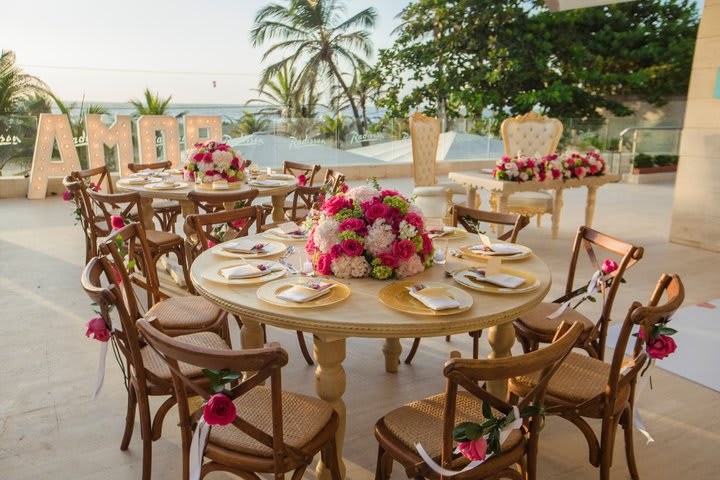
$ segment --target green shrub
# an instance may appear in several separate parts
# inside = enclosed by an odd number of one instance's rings
[[[647,154],[641,153],[634,156],[633,164],[635,168],[646,168],[653,167],[654,165],[653,157]]]
[[[678,155],[657,155],[654,159],[656,165],[661,166],[668,166],[677,165],[678,161]]]

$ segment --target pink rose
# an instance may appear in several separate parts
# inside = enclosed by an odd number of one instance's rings
[[[213,240],[209,240],[207,241],[208,247],[209,248],[211,248],[217,245],[216,242],[212,241]]]
[[[86,337],[91,337],[96,340],[103,342],[109,341],[111,334],[107,327],[104,319],[100,317],[95,317],[90,320],[86,325],[87,326]]]
[[[240,219],[238,220],[232,221],[232,226],[237,229],[242,229],[247,222],[247,219]]]
[[[382,203],[375,203],[375,204],[368,206],[365,211],[365,218],[370,225],[380,218],[384,218],[389,212],[389,208],[386,204]]]
[[[553,179],[557,179],[561,177],[562,175],[561,171],[559,170],[552,170],[552,177]]]
[[[334,259],[340,256],[344,253],[343,247],[339,244],[335,244],[331,247],[330,252],[330,253]]]
[[[231,162],[231,167],[237,169],[241,168],[240,167],[239,159],[237,158],[233,158],[233,159]]]
[[[232,177],[227,179],[228,183],[238,182],[236,181],[238,181],[237,177]]]
[[[73,192],[72,192],[69,190],[65,190],[63,194],[63,200],[65,201],[69,201],[73,200],[74,197]]]
[[[538,173],[539,179],[541,181],[545,181],[547,177],[546,173],[541,171],[541,172]]]
[[[381,193],[381,197],[394,196],[399,196],[399,192],[395,190],[382,190]]]
[[[400,260],[407,260],[411,258],[415,253],[415,244],[410,240],[399,240],[394,243],[392,249],[392,253]]]
[[[418,214],[410,212],[405,216],[404,220],[409,224],[416,228],[419,231],[423,231],[424,225],[422,218]]]
[[[322,275],[331,275],[332,273],[331,267],[333,256],[327,253],[324,253],[319,255],[317,263],[317,268],[318,272]]]
[[[595,175],[599,170],[597,166],[597,165],[590,165],[589,168],[590,174]]]
[[[303,174],[301,174],[297,176],[298,184],[301,186],[305,186],[307,183],[307,176]]]
[[[646,350],[648,355],[652,358],[657,359],[661,359],[665,358],[677,350],[677,346],[674,340],[669,335],[660,334],[657,338],[646,342]],[[641,328],[638,333],[638,337],[642,340],[645,340],[643,328]]]
[[[486,457],[487,447],[487,441],[481,437],[481,438],[467,442],[462,442],[458,443],[458,447],[462,455],[472,461],[484,461]]]
[[[117,230],[122,229],[125,225],[125,220],[120,216],[112,216],[111,221],[111,227]]]
[[[356,218],[349,218],[339,224],[339,231],[353,231],[359,235],[364,236],[368,233],[367,227],[364,221],[360,219]]]
[[[326,201],[321,207],[321,210],[325,212],[327,216],[328,215],[334,215],[344,208],[352,208],[352,202],[348,200],[342,196],[334,196]]]
[[[212,153],[210,152],[206,152],[203,157],[203,161],[208,164],[213,162],[212,157]]]
[[[121,285],[122,283],[122,278],[120,274],[120,273],[115,266],[116,265],[112,265],[113,274],[115,279],[115,283],[118,285]]]
[[[585,174],[585,172],[584,168],[580,167],[578,167],[574,169],[574,173],[578,178],[582,178]]]
[[[313,239],[313,237],[315,229],[313,228],[309,235],[309,239],[306,243],[305,246],[305,250],[307,254],[312,256],[315,252],[317,249],[317,247]]]
[[[432,252],[433,248],[433,244],[432,240],[427,234],[423,233],[421,236],[423,242],[422,245],[421,253],[424,255],[428,255]]]
[[[211,397],[203,407],[203,416],[207,424],[212,425],[227,425],[233,422],[233,421],[237,416],[236,408],[231,398],[221,393],[217,393]]]
[[[219,144],[217,144],[216,149],[222,151],[227,151],[229,148],[227,144],[221,143]]]
[[[339,188],[341,192],[346,193],[349,189],[348,185],[344,183],[342,183]]]
[[[382,265],[394,269],[398,267],[398,260],[396,256],[392,254],[388,253],[380,253],[377,257],[382,263]]]
[[[100,186],[95,184],[96,183],[90,182],[90,189],[91,189],[96,192],[101,191],[102,189]]]
[[[202,153],[197,152],[193,157],[194,161],[197,162],[201,161],[203,160],[205,155]]]
[[[227,171],[222,171],[220,174],[223,179],[227,180],[228,176],[226,172]]]
[[[363,252],[363,248],[362,244],[358,241],[354,239],[347,239],[342,241],[341,245],[344,252],[346,254],[349,256],[360,256]]]
[[[217,174],[219,172],[215,171],[217,170],[211,169],[205,172],[207,176],[213,176]]]
[[[614,261],[610,259],[605,259],[601,268],[602,272],[607,275],[615,271],[619,268],[618,264]]]

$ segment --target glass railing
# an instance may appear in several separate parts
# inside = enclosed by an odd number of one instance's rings
[[[323,115],[312,118],[294,118],[247,113],[238,118],[222,114],[222,139],[241,152],[244,158],[252,160],[261,167],[280,168],[284,160],[334,167],[354,165],[387,165],[413,162],[408,119],[390,119],[377,115],[360,124],[348,115]],[[630,119],[612,119],[608,121],[581,121],[577,119],[562,119],[564,127],[559,150],[589,151],[598,150],[607,156],[613,171],[625,169],[636,153],[677,155],[680,126],[671,124],[663,125],[656,122],[640,122]],[[494,161],[504,154],[503,143],[497,132],[491,130],[482,118],[459,118],[443,122],[438,149],[439,162]],[[0,172],[1,176],[26,175],[30,170],[37,129],[37,116],[0,116]],[[73,138],[82,169],[88,167],[87,135],[83,121],[75,116],[70,122]],[[107,163],[114,172],[118,169],[115,150],[106,147],[105,156]],[[165,138],[156,133],[157,156],[159,160],[165,159]],[[180,152],[186,149],[184,135],[184,117],[177,117],[180,136]],[[134,158],[139,158],[138,151],[137,126],[133,123],[133,140]],[[109,126],[114,120],[114,115],[103,115],[103,121]],[[60,159],[56,147],[52,157]]]

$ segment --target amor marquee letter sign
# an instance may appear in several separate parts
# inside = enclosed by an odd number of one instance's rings
[[[142,115],[137,122],[137,127],[139,139],[140,159],[140,163],[154,163],[158,162],[156,132],[162,132],[163,143],[165,161],[170,161],[173,168],[178,168],[180,164],[180,147],[179,128],[177,119],[171,116],[157,115]]]
[[[188,115],[184,117],[184,126],[185,148],[190,149],[197,143],[201,141],[210,141],[208,140],[222,141],[222,120],[220,116],[192,116]]]
[[[87,133],[88,149],[88,156],[91,169],[106,165],[105,150],[105,146],[112,148],[116,148],[120,175],[123,176],[127,174],[127,164],[134,162],[132,135],[132,126],[131,117],[126,115],[120,115],[116,116],[115,122],[109,127],[104,124],[101,119],[101,115],[93,114],[88,114],[85,118],[85,124]]]
[[[28,199],[41,199],[46,196],[48,177],[62,177],[68,175],[72,172],[80,170],[80,164],[76,149],[74,145],[72,132],[69,120],[66,115],[54,114],[40,114],[31,170],[31,179],[28,190]],[[53,161],[52,156],[56,141],[60,155],[60,161]]]

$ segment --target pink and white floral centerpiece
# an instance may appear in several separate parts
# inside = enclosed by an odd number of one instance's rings
[[[493,170],[493,177],[499,180],[520,182],[533,181],[539,181],[576,178],[583,178],[589,176],[599,176],[604,174],[607,166],[606,161],[598,154],[593,152],[582,155],[576,153],[565,155],[552,154],[541,158],[527,157],[521,154],[511,157],[505,156],[496,162],[496,166]]]
[[[187,160],[184,166],[184,179],[191,181],[199,179],[204,183],[211,183],[214,181],[225,180],[230,183],[244,180],[244,171],[242,154],[234,151],[228,144],[212,141],[195,144],[194,148],[190,149],[186,152]]]
[[[324,275],[334,275],[340,278],[361,277],[369,276],[378,279],[399,278],[411,276],[423,271],[433,263],[433,243],[425,231],[422,211],[404,196],[393,190],[381,190],[372,186],[360,186],[327,198],[317,210],[312,210],[303,225],[304,230],[311,233],[305,248],[317,271]]]

